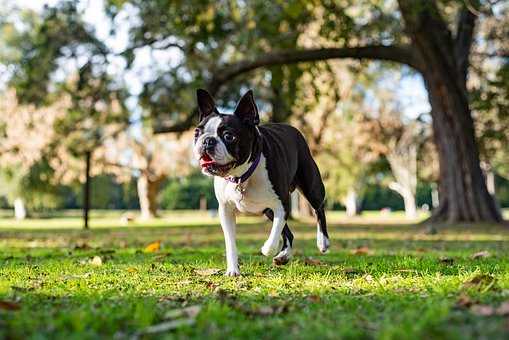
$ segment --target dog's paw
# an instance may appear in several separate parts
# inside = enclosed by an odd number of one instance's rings
[[[261,249],[261,253],[265,256],[273,256],[277,254],[280,249],[280,245],[278,240],[277,240],[274,242],[270,240],[267,240]]]
[[[323,254],[327,253],[330,245],[330,242],[328,238],[324,234],[319,231],[317,233],[317,247],[319,251]]]
[[[227,269],[225,273],[225,276],[233,277],[240,276],[240,272],[238,268],[233,268],[235,269]]]
[[[283,250],[276,256],[273,259],[273,264],[276,265],[284,265],[288,263],[292,257],[292,251],[290,247],[288,247]]]

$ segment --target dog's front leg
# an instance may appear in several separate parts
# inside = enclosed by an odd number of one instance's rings
[[[280,240],[282,233],[282,231],[286,223],[285,214],[285,210],[281,204],[276,208],[274,210],[274,214],[273,223],[269,237],[261,249],[262,254],[266,256],[273,256],[277,254],[280,250]]]
[[[226,252],[227,268],[225,275],[228,276],[239,276],[240,274],[238,263],[238,257],[236,245],[236,219],[235,214],[232,207],[228,206],[224,204],[220,203],[219,206],[219,214],[221,225],[224,235]]]

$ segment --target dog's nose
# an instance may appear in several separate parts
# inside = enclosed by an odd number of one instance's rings
[[[213,137],[206,137],[204,141],[204,145],[207,150],[212,149],[214,148],[217,142],[217,140]]]

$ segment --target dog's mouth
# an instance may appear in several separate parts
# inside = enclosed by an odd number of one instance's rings
[[[233,168],[235,162],[232,162],[224,164],[219,164],[214,160],[206,153],[205,153],[201,156],[200,161],[200,165],[202,169],[203,170],[214,175],[224,176],[231,168]]]

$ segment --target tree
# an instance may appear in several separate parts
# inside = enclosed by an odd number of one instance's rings
[[[106,140],[103,145],[98,151],[98,158],[96,162],[104,165],[104,171],[112,173],[122,182],[127,182],[136,176],[137,184],[137,190],[142,219],[149,219],[157,216],[159,190],[161,185],[168,177],[185,176],[190,173],[191,157],[190,147],[192,143],[192,133],[185,133],[181,136],[173,136],[153,135],[149,129],[140,126],[137,133],[128,130]]]
[[[398,8],[362,4],[357,6],[326,2],[310,15],[322,15],[324,23],[324,33],[336,39],[338,47],[326,47],[253,53],[240,60],[232,57],[229,63],[210,68],[208,74],[208,90],[214,95],[226,83],[240,75],[261,68],[321,60],[351,58],[389,61],[409,66],[422,75],[432,108],[434,138],[440,160],[440,206],[433,212],[432,221],[485,221],[500,222],[502,218],[493,198],[488,193],[479,162],[479,154],[474,132],[474,124],[469,103],[467,80],[471,47],[474,41],[475,26],[480,12],[479,2],[455,2],[448,8],[458,13],[456,22],[448,22],[442,15],[441,7],[449,5],[430,0],[402,0],[397,2]],[[156,130],[160,132],[182,131],[193,125],[194,115],[186,115],[183,119],[176,118],[171,126],[160,126]],[[366,23],[355,19],[356,14],[366,9],[373,20]],[[309,11],[300,9],[296,11],[310,16]],[[401,28],[399,14],[406,24]],[[352,6],[354,14],[348,11]],[[168,36],[162,33],[161,39]]]
[[[53,124],[64,116],[70,103],[68,98],[64,97],[49,107],[38,108],[33,105],[21,105],[18,101],[14,90],[10,89],[2,94],[0,101],[0,137],[2,142],[0,148],[0,162],[3,181],[3,194],[7,196],[15,209],[15,216],[20,219],[26,217],[25,201],[33,202],[36,194],[49,195],[54,193],[52,185],[48,180],[48,173],[51,172],[45,156],[45,151],[56,137]]]
[[[90,206],[90,182],[94,150],[98,148],[105,139],[124,130],[129,122],[124,100],[126,93],[124,87],[108,73],[108,57],[109,51],[103,43],[95,36],[95,32],[84,22],[75,2],[62,2],[55,8],[46,7],[40,19],[27,22],[27,27],[16,34],[16,38],[11,39],[14,43],[13,49],[17,49],[16,57],[6,61],[13,70],[13,75],[9,80],[10,85],[15,88],[18,99],[21,103],[30,103],[41,107],[50,105],[61,97],[68,97],[70,102],[65,115],[54,122],[53,128],[57,135],[48,148],[48,158],[51,166],[64,177],[73,177],[84,182],[84,227],[88,229],[88,214]],[[74,165],[79,158],[83,166],[75,166],[81,172],[72,172],[68,165]]]

